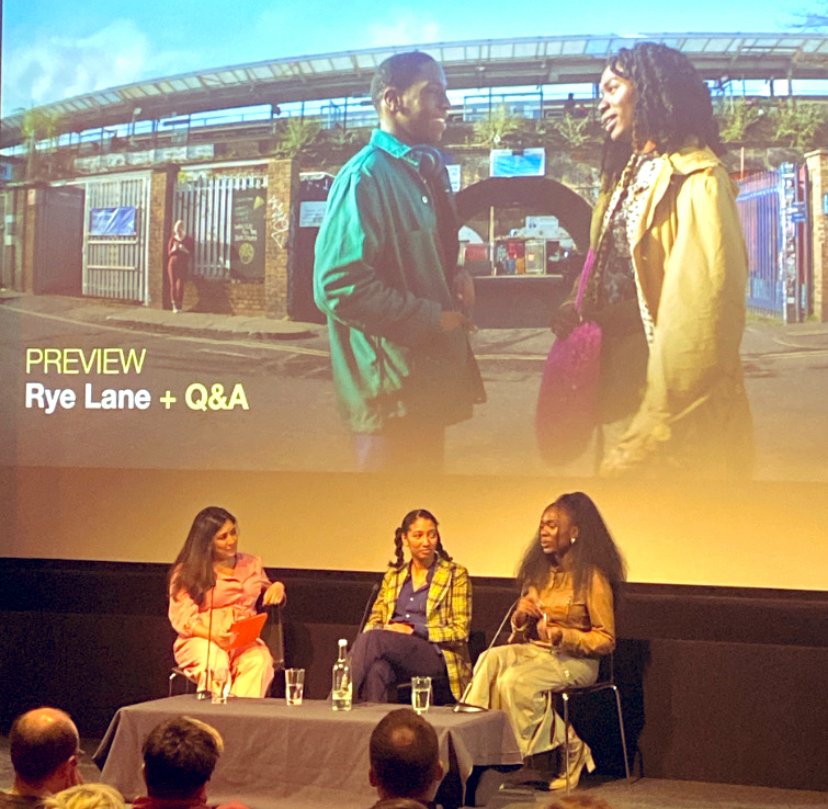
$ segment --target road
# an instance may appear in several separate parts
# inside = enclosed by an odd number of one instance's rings
[[[250,338],[215,337],[209,334],[162,334],[111,325],[91,302],[82,310],[62,304],[61,298],[48,303],[43,297],[6,300],[0,305],[0,365],[4,368],[0,410],[5,428],[0,440],[0,462],[22,465],[344,471],[353,469],[349,436],[337,413],[330,374],[327,343],[322,329],[313,336],[266,342]],[[819,324],[791,326],[752,322],[743,341],[747,381],[757,434],[757,479],[828,480],[828,418],[824,414],[828,392],[828,329]],[[447,472],[464,474],[589,474],[592,464],[589,455],[568,466],[551,469],[542,463],[534,445],[533,412],[543,360],[551,339],[544,329],[487,330],[472,336],[488,393],[489,401],[477,409],[472,420],[448,429]],[[141,374],[86,375],[45,373],[38,366],[26,372],[26,349],[52,348],[80,350],[74,356],[90,357],[94,348],[146,349]],[[152,402],[147,410],[85,409],[83,396],[86,383],[92,384],[92,402],[99,401],[104,388],[148,389]],[[68,387],[77,393],[77,404],[50,414],[34,407],[26,408],[26,383],[40,383],[51,389]],[[188,407],[184,397],[189,386],[204,384],[208,397],[191,395],[193,404],[208,398],[217,383],[228,393],[241,390],[250,408],[199,411]],[[168,391],[177,399],[167,409],[160,399]]]

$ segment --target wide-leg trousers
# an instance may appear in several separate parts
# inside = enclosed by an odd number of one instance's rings
[[[420,637],[383,629],[375,629],[361,633],[355,641],[351,655],[351,667],[354,701],[387,702],[391,685],[409,679],[413,676],[446,676],[446,667],[442,652],[432,643]]]
[[[591,685],[597,678],[599,662],[595,659],[574,657],[562,652],[529,643],[498,646],[483,653],[475,666],[471,688],[465,702],[487,708],[500,709],[507,713],[521,753],[525,757],[553,749],[564,743],[564,721],[554,710],[554,696],[549,692],[568,686]]]
[[[198,637],[177,640],[174,649],[174,654],[177,665],[182,668],[188,677],[199,684],[199,689],[206,684],[206,671],[216,672],[223,678],[225,672],[229,672],[231,683],[230,694],[239,697],[250,697],[257,698],[266,696],[274,675],[273,659],[265,643],[260,639],[241,649],[226,652],[214,643],[209,643],[209,664],[207,659],[208,649],[208,640]]]

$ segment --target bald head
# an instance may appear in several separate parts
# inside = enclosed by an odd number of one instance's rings
[[[54,708],[42,707],[26,712],[16,719],[10,731],[10,751],[12,764],[17,778],[28,784],[35,785],[42,784],[51,778],[76,755],[79,745],[79,736],[76,726],[67,713]]]
[[[410,709],[398,709],[387,714],[378,724],[372,733],[369,745],[370,765],[370,780],[382,798],[398,797],[419,798],[427,797],[442,776],[437,735],[433,727],[425,720]]]

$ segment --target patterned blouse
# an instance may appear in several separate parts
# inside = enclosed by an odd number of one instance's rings
[[[631,257],[631,242],[641,218],[648,191],[658,173],[662,157],[653,152],[645,154],[633,154],[624,169],[613,191],[603,219],[597,252],[596,269],[591,276],[585,297],[588,310],[597,311],[637,298],[648,343],[652,340],[653,322],[637,284]]]

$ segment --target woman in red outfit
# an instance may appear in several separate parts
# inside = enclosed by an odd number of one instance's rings
[[[173,233],[169,240],[167,252],[168,256],[167,268],[173,312],[179,312],[183,307],[184,284],[189,271],[195,244],[192,236],[186,234],[183,220],[177,220],[174,225]]]

